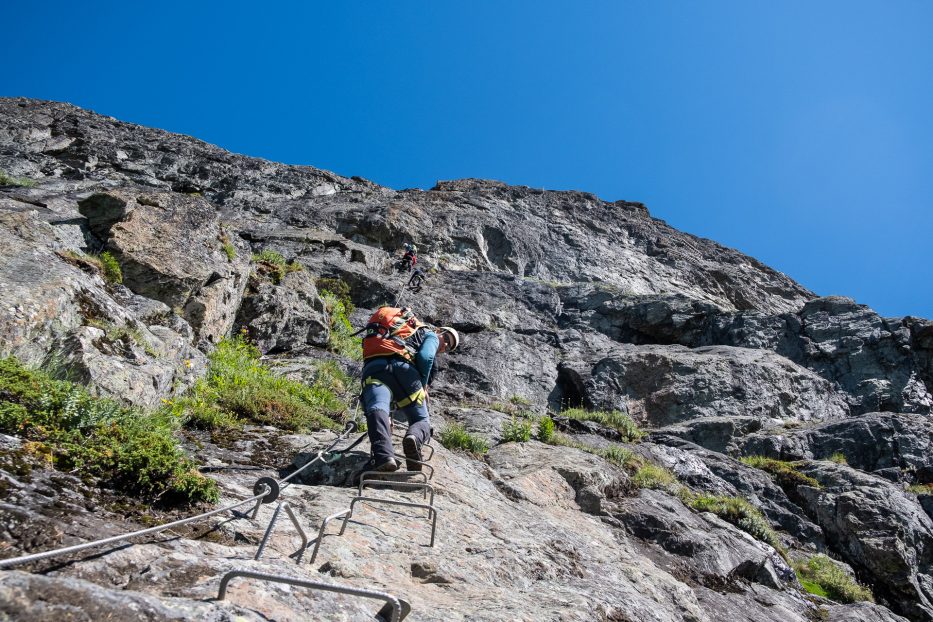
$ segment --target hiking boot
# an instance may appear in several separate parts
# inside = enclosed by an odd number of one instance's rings
[[[422,465],[418,462],[422,461],[421,444],[415,436],[411,435],[406,435],[402,442],[404,454],[406,458],[406,467],[408,471],[422,471]]]
[[[371,470],[375,471],[384,472],[392,472],[396,471],[399,467],[398,463],[396,462],[394,458],[389,458],[388,460],[379,465],[373,467]]]

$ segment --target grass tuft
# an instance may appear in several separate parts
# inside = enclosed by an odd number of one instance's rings
[[[639,466],[632,478],[633,485],[642,489],[655,489],[673,492],[678,484],[678,481],[672,472],[661,466],[649,463],[646,463]]]
[[[440,434],[440,442],[448,449],[465,451],[474,454],[483,454],[487,452],[489,448],[486,440],[480,437],[466,431],[463,425],[458,423],[454,423],[447,426]]]
[[[842,465],[848,466],[848,462],[846,457],[844,453],[840,452],[835,452],[830,456],[826,459],[831,462]]]
[[[247,421],[263,425],[271,425],[291,431],[307,431],[321,429],[338,429],[349,413],[349,408],[341,396],[350,389],[350,379],[333,361],[319,364],[314,382],[309,385],[276,375],[261,363],[259,351],[240,335],[221,340],[209,357],[208,373],[199,380],[188,395],[169,402],[169,409],[189,427],[216,430],[237,428]]]
[[[574,419],[584,421],[592,421],[614,429],[622,436],[622,440],[628,442],[635,442],[644,437],[645,433],[628,415],[617,411],[590,411],[580,408],[568,408],[563,410],[558,414]]]
[[[260,274],[268,275],[275,284],[281,283],[285,276],[289,273],[303,270],[303,266],[297,262],[287,262],[281,254],[272,250],[266,249],[261,252],[252,256],[253,261],[258,265],[258,270]]]
[[[110,252],[106,251],[99,255],[102,274],[106,281],[113,284],[122,284],[123,278],[121,267],[116,258]]]
[[[32,179],[23,177],[16,177],[8,174],[0,169],[0,186],[15,186],[31,188],[37,185],[36,181]]]
[[[149,500],[161,499],[165,503],[216,501],[219,495],[216,483],[197,472],[194,463],[183,454],[174,435],[178,421],[165,412],[148,413],[121,405],[112,400],[92,396],[83,388],[71,382],[53,379],[44,372],[27,369],[14,358],[0,359],[0,431],[26,439],[29,451],[44,458],[54,467]]]
[[[686,492],[681,495],[681,499],[688,505],[699,512],[710,512],[731,523],[758,539],[772,546],[783,555],[787,554],[777,534],[760,511],[749,502],[739,497],[734,497],[704,494],[697,494]]]
[[[873,595],[867,587],[861,585],[850,576],[830,558],[822,554],[817,554],[803,561],[793,564],[802,585],[809,592],[845,604],[865,601],[874,602]]]
[[[762,470],[772,475],[778,484],[783,488],[795,488],[800,485],[821,488],[819,482],[815,479],[802,473],[796,468],[801,462],[791,462],[759,456],[740,457],[741,462],[750,467]]]
[[[526,442],[530,440],[532,435],[532,423],[527,420],[518,420],[513,416],[511,421],[505,423],[502,428],[502,442]]]
[[[925,484],[914,484],[907,487],[907,491],[914,494],[921,495],[933,495],[933,484],[929,483]]]

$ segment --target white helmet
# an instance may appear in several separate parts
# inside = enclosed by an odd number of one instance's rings
[[[453,327],[443,326],[438,329],[442,338],[449,336],[447,351],[453,351],[457,349],[459,345],[459,334]]]

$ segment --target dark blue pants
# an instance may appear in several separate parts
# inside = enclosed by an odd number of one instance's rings
[[[367,422],[369,439],[376,464],[384,463],[394,456],[390,424],[391,403],[402,403],[422,391],[420,398],[398,408],[406,416],[409,426],[406,434],[415,436],[422,445],[430,439],[430,423],[420,375],[414,366],[400,357],[377,357],[364,364],[361,400]]]

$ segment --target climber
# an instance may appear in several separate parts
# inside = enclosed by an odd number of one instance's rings
[[[401,272],[410,272],[417,262],[417,246],[410,243],[404,243],[405,253],[402,258],[401,257],[397,263],[397,269]]]
[[[431,435],[426,388],[430,379],[436,353],[455,350],[459,344],[459,334],[451,327],[433,328],[419,321],[408,309],[385,306],[376,311],[367,324],[363,341],[364,365],[362,375],[362,391],[360,401],[364,409],[373,456],[365,470],[394,471],[398,468],[394,455],[390,425],[390,409],[393,405],[405,414],[409,425],[402,444],[408,471],[420,470],[421,451],[421,446],[429,440]]]

